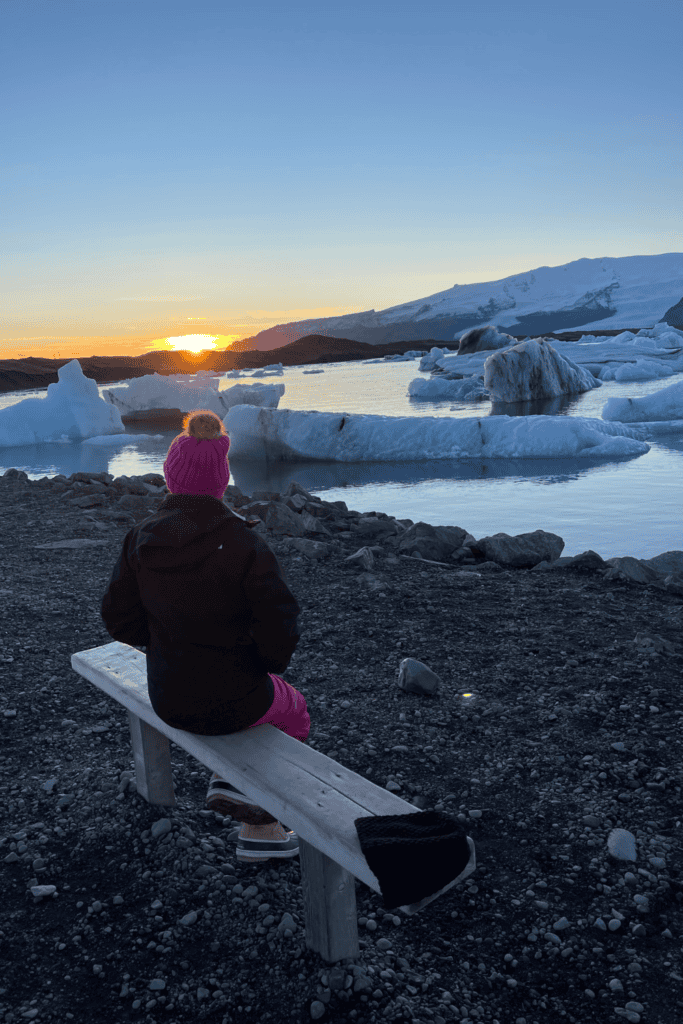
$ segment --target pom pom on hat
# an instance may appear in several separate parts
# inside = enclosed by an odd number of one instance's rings
[[[175,438],[170,447],[164,465],[164,474],[169,490],[174,493],[209,495],[221,500],[229,481],[230,472],[227,457],[230,444],[223,423],[217,415],[209,410],[197,410],[187,415],[184,420],[182,433]]]

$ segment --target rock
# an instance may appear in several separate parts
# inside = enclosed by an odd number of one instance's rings
[[[558,931],[562,931],[570,927],[570,923],[566,917],[562,917],[553,924],[553,930],[557,932]]]
[[[259,517],[263,522],[267,530],[278,536],[287,536],[300,537],[306,532],[306,528],[300,517],[289,508],[282,501],[252,502],[240,509],[240,514],[245,515],[251,513]]]
[[[193,925],[197,921],[198,917],[197,912],[192,911],[184,915],[180,920],[180,924],[187,926]]]
[[[592,828],[596,828],[600,827],[601,823],[601,819],[596,816],[592,814],[587,814],[582,817],[582,823],[591,827]]]
[[[460,527],[442,526],[434,527],[426,523],[418,522],[403,532],[400,536],[398,548],[399,553],[413,556],[418,552],[422,558],[437,561],[442,561],[450,556],[456,551],[462,548],[468,535],[466,531]]]
[[[430,695],[437,693],[441,686],[441,679],[424,664],[412,658],[406,658],[401,661],[398,672],[397,686],[407,692]]]
[[[621,828],[616,828],[611,831],[607,840],[608,851],[616,860],[627,862],[636,862],[636,843],[635,838],[632,833]]]
[[[152,991],[163,991],[166,987],[166,982],[161,979],[154,979],[149,983],[148,988]]]
[[[333,549],[327,544],[319,541],[298,537],[294,537],[291,541],[290,547],[300,552],[310,558],[318,559],[328,557]]]
[[[366,546],[361,548],[353,554],[346,557],[344,560],[347,563],[357,564],[364,569],[368,570],[372,568],[374,564],[374,556],[371,550]]]
[[[512,536],[500,533],[477,540],[472,549],[483,554],[486,559],[497,563],[502,566],[506,565],[523,568],[531,568],[544,560],[552,562],[558,558],[564,546],[564,541],[557,535],[540,530],[529,533]]]
[[[514,345],[489,357],[484,364],[484,385],[495,402],[513,402],[553,398],[561,395],[585,392],[602,385],[591,373],[560,354],[546,339],[534,339]]]
[[[55,777],[44,782],[41,787],[46,793],[51,795],[58,781]]]
[[[500,331],[491,324],[484,327],[477,327],[467,330],[460,336],[458,348],[458,355],[470,354],[481,351],[501,349],[517,345],[517,341],[514,337]]]
[[[57,891],[55,885],[36,885],[31,887],[31,891],[34,897],[42,898],[54,895]]]
[[[172,831],[172,822],[167,818],[162,818],[152,824],[150,830],[153,839],[158,839]]]
[[[623,557],[615,557],[606,560],[606,565],[611,568],[606,571],[606,578],[615,578],[620,572],[627,579],[636,582],[645,584],[653,581],[658,578],[658,574],[656,570],[649,565],[643,560],[628,556]]]

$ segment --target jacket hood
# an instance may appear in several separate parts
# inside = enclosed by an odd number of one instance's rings
[[[136,561],[149,568],[176,567],[198,562],[217,550],[236,530],[250,529],[259,521],[246,519],[230,509],[220,500],[208,495],[170,494],[161,504],[156,512],[133,529],[132,554]]]

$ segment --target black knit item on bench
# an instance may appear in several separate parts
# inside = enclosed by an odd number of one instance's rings
[[[400,908],[409,914],[414,913],[474,869],[474,845],[460,824],[443,812],[433,810],[402,815],[360,817],[354,821],[363,855],[379,882],[385,909]]]

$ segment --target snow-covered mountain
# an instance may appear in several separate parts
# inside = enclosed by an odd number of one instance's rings
[[[578,329],[609,329],[650,327],[662,320],[683,329],[683,253],[614,258],[580,259],[558,267],[542,267],[492,282],[458,285],[430,296],[379,311],[371,310],[355,314],[282,324],[263,331],[248,341],[251,349],[272,350],[311,334],[351,339],[372,344],[385,344],[397,341],[431,339],[451,342],[459,332],[474,326],[491,324],[511,334],[532,336]]]

